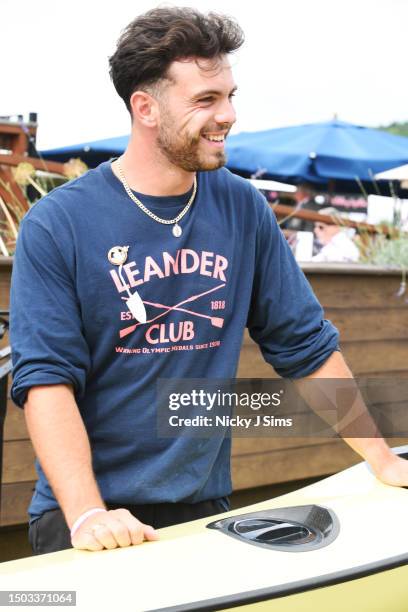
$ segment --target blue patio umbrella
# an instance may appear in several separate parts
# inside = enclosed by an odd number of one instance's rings
[[[227,139],[228,168],[245,176],[256,174],[260,177],[295,183],[308,182],[324,188],[332,181],[346,190],[357,190],[356,177],[373,191],[373,177],[377,173],[408,162],[408,138],[393,135],[383,131],[352,124],[335,119],[327,122],[294,126],[250,133],[246,132],[231,136]]]
[[[46,159],[62,162],[65,162],[72,158],[79,158],[86,163],[89,167],[93,168],[97,166],[102,162],[122,154],[126,148],[130,135],[122,136],[77,144],[64,147],[41,151],[41,155]]]
[[[374,192],[378,190],[388,196],[388,182],[379,180],[375,186],[372,178],[378,173],[408,163],[408,138],[394,135],[379,130],[356,125],[334,119],[327,122],[274,129],[257,132],[244,132],[227,138],[228,169],[248,177],[255,174],[259,177],[295,184],[306,182],[314,184],[318,188],[327,189],[329,183],[341,191],[360,191],[355,178],[361,181],[367,191]],[[79,157],[90,167],[96,167],[100,163],[123,153],[130,137],[127,135],[42,151],[43,158],[64,162],[74,157]]]

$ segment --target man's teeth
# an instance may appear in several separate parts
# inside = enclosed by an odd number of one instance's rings
[[[208,135],[203,136],[208,140],[217,142],[221,142],[224,141],[224,135],[214,136]]]

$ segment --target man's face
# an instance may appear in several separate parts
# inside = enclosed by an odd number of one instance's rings
[[[225,56],[216,60],[192,59],[173,62],[168,73],[170,81],[159,98],[160,120],[157,138],[157,145],[162,154],[174,165],[190,172],[201,170],[214,170],[221,167],[226,163],[225,146],[225,138],[236,119],[232,98],[236,88],[229,63]]]
[[[316,237],[320,244],[324,245],[328,244],[331,240],[340,230],[339,226],[327,224],[320,222],[314,223],[314,232]]]

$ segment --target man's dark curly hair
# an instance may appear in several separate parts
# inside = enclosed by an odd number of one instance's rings
[[[192,8],[171,7],[167,8],[157,8],[139,16],[126,27],[118,42],[116,51],[109,59],[111,77],[117,92],[131,113],[130,99],[133,92],[139,89],[146,90],[155,86],[160,81],[166,78],[169,66],[174,61],[186,58],[196,58],[215,59],[224,54],[230,53],[240,48],[244,40],[244,34],[239,25],[229,17],[213,13],[203,14]]]

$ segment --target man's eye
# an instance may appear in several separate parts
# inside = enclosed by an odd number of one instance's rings
[[[212,102],[213,100],[213,98],[211,97],[204,97],[206,98],[202,98],[197,101],[201,102]]]
[[[231,93],[229,96],[229,99],[231,99],[237,95],[235,93]]]

